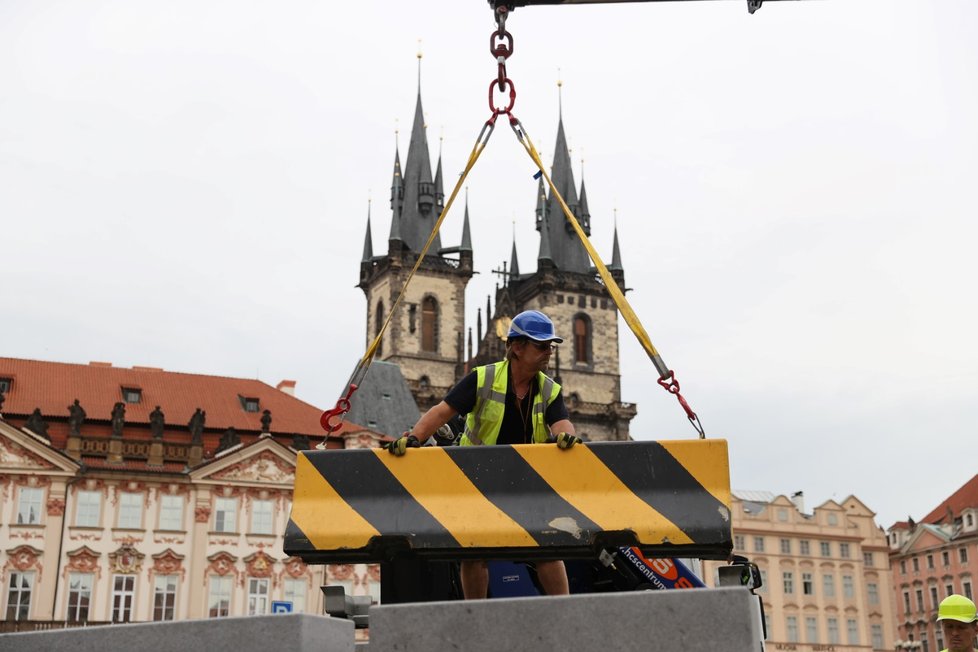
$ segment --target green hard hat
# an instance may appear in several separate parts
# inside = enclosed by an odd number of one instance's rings
[[[966,623],[974,622],[978,617],[976,614],[976,606],[973,601],[961,595],[953,594],[944,599],[939,605],[937,621],[948,620],[954,620]]]

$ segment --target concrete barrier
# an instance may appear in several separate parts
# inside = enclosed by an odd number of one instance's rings
[[[370,608],[370,652],[430,652],[446,650],[465,652],[538,652],[542,650],[573,650],[577,652],[647,652],[652,649],[688,652],[760,652],[762,638],[758,600],[747,589],[723,588],[592,594],[550,598],[542,597],[377,606]]]
[[[166,622],[140,623],[0,635],[0,650],[7,652],[101,652],[135,650],[147,650],[151,652],[267,652],[280,650],[290,652],[354,652],[354,623],[348,620],[302,614],[280,614],[278,615]]]

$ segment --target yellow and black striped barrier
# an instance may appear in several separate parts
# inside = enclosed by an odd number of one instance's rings
[[[355,561],[383,561],[405,551],[431,558],[547,559],[593,556],[598,548],[635,545],[650,556],[726,559],[731,549],[729,466],[725,439],[653,442],[596,442],[559,451],[555,445],[530,445],[409,449],[402,458],[381,449],[305,451],[298,455],[292,512],[285,537],[284,551],[309,563],[341,563]]]

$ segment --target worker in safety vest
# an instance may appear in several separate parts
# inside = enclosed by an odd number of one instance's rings
[[[962,595],[952,594],[943,600],[939,606],[937,620],[942,629],[944,641],[947,646],[943,652],[972,652],[978,627],[978,614],[976,614],[976,606],[973,601]]]
[[[513,317],[507,337],[506,357],[503,361],[476,368],[451,389],[442,401],[427,411],[410,431],[388,445],[388,450],[395,455],[404,455],[408,448],[419,446],[457,414],[467,414],[465,429],[458,444],[465,446],[542,443],[556,443],[559,449],[567,449],[580,442],[563,401],[560,385],[545,374],[554,348],[563,341],[556,333],[552,321],[540,311],[528,310]],[[465,599],[486,598],[488,589],[488,570],[485,560],[461,561],[461,580]],[[562,561],[536,562],[537,577],[547,595],[569,594],[566,571]]]

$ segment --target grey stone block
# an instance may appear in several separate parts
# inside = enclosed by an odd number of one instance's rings
[[[0,635],[0,648],[5,652],[43,652],[47,651],[94,652],[145,650],[152,652],[265,652],[282,650],[289,652],[354,652],[354,623],[349,620],[302,614],[279,614],[267,616],[127,624]]]
[[[551,650],[638,652],[664,650],[688,652],[760,652],[762,638],[758,598],[743,588],[720,588],[579,595],[373,606],[370,611],[370,652],[532,652]]]

